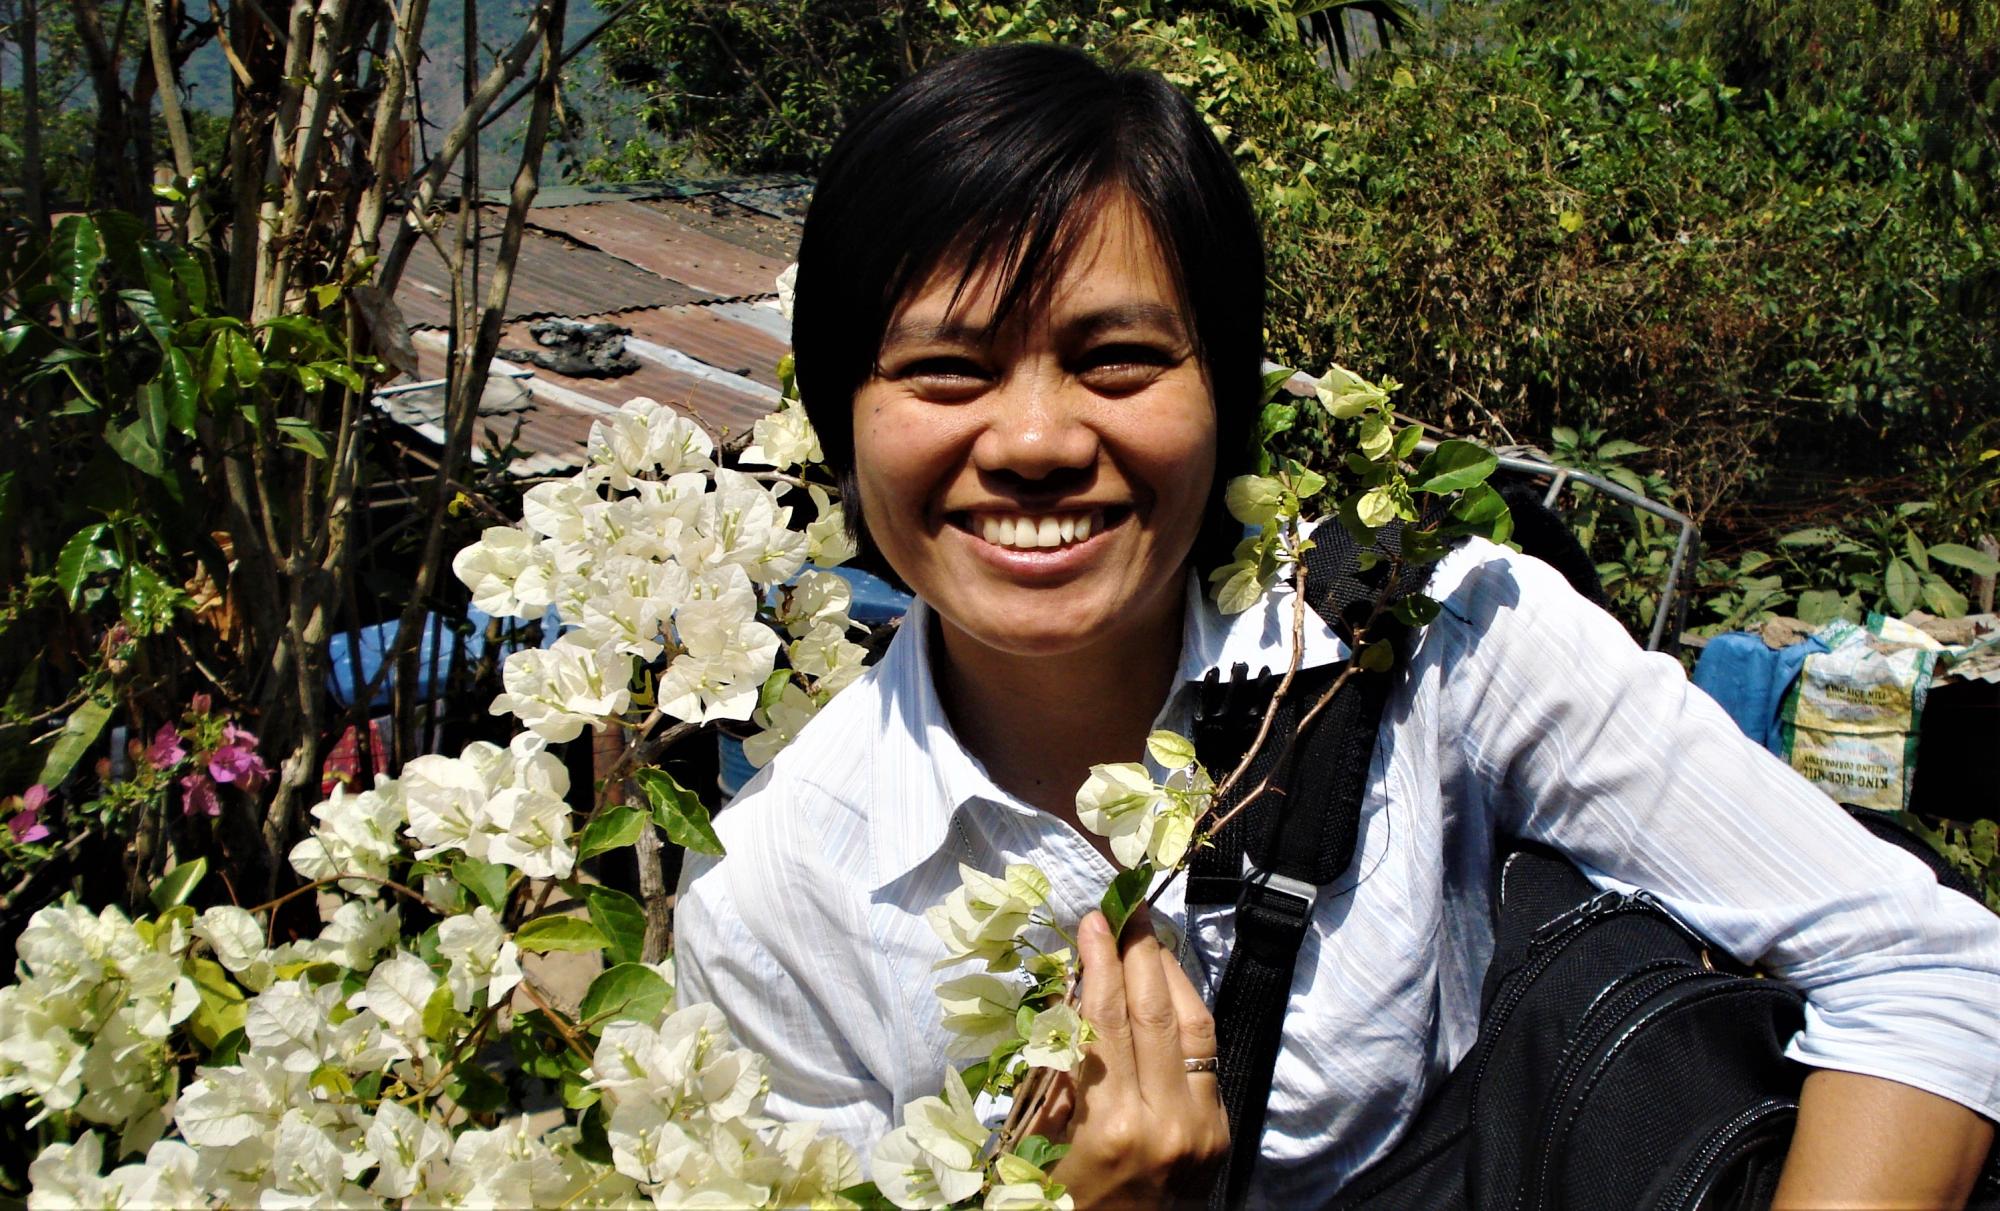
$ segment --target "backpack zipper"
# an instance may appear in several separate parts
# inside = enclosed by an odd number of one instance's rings
[[[1515,1201],[1516,1209],[1530,1204],[1539,1211],[1547,1207],[1551,1168],[1575,1120],[1567,1114],[1569,1097],[1586,1072],[1597,1070],[1610,1057],[1598,1054],[1606,1041],[1634,1013],[1665,992],[1690,980],[1718,978],[1689,960],[1673,960],[1676,969],[1654,969],[1625,985],[1608,1002],[1602,997],[1583,1016],[1557,1086],[1550,1095],[1540,1136],[1545,1140],[1532,1182],[1524,1182]]]
[[[1655,1211],[1694,1211],[1690,1202],[1717,1161],[1734,1146],[1742,1135],[1767,1120],[1782,1114],[1796,1114],[1797,1103],[1784,1099],[1767,1098],[1742,1111],[1710,1135],[1657,1206]]]

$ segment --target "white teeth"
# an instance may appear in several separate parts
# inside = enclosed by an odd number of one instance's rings
[[[1011,517],[988,515],[978,519],[975,532],[987,542],[995,545],[1021,549],[1054,548],[1086,540],[1101,524],[1094,513],[1036,517],[1019,516]]]

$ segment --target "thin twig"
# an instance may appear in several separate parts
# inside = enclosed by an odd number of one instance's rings
[[[551,1024],[574,1052],[588,1064],[594,1061],[593,1053],[585,1049],[580,1040],[562,1013],[554,1008],[537,987],[533,979],[524,973],[519,986],[549,1018]]]

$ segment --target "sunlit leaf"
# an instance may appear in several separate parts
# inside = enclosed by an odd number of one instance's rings
[[[641,964],[623,961],[607,969],[591,983],[579,1006],[579,1015],[594,1034],[610,1021],[625,1019],[648,1023],[656,1022],[673,996],[673,989],[659,973]]]
[[[694,852],[717,856],[724,854],[724,848],[711,823],[709,813],[696,794],[680,784],[670,775],[657,767],[636,771],[633,778],[648,795],[655,820],[674,843]]]
[[[515,931],[514,940],[521,950],[535,952],[563,951],[570,952],[589,952],[606,948],[607,940],[591,921],[573,916],[553,915],[528,921]]]

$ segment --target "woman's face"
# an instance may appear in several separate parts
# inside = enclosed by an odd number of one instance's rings
[[[1182,568],[1202,522],[1215,467],[1215,417],[1210,385],[1193,349],[1193,331],[1148,222],[1122,194],[1103,205],[1040,306],[1025,307],[989,338],[985,331],[999,292],[995,273],[977,272],[953,308],[960,267],[948,266],[906,298],[888,326],[875,372],[855,396],[853,432],[860,497],[870,536],[895,570],[940,616],[950,644],[966,639],[996,653],[1040,657],[1107,652],[1173,624],[1185,590]]]

